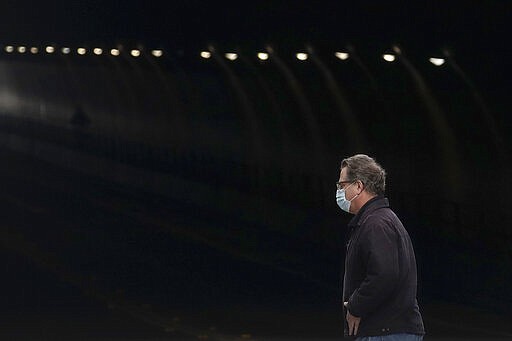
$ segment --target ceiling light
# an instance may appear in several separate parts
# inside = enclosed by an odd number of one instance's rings
[[[225,56],[227,59],[233,61],[237,59],[238,57],[239,56],[235,53],[226,53]]]
[[[445,63],[445,59],[441,58],[429,58],[429,60],[433,65],[440,66],[444,64]]]
[[[336,52],[335,55],[338,59],[343,60],[347,60],[349,58],[349,54],[345,52]]]
[[[304,53],[300,52],[302,53],[297,53],[296,56],[297,59],[303,61],[307,60],[308,58],[308,54],[306,53]]]
[[[390,62],[392,62],[396,60],[396,56],[392,54],[383,54],[382,57],[385,61]]]
[[[268,53],[265,53],[261,52],[257,54],[257,55],[259,59],[265,61],[263,60],[268,60],[269,57]]]

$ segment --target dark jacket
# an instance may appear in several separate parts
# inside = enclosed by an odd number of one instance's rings
[[[416,297],[417,291],[417,273],[415,256],[410,237],[399,219],[390,208],[387,198],[379,196],[368,201],[353,218],[349,223],[350,235],[347,247],[343,288],[343,301],[348,303],[348,309],[352,315],[362,318],[357,337],[385,335],[399,333],[425,334],[424,328]],[[345,319],[345,335],[349,334]]]

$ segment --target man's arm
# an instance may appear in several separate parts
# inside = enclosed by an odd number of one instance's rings
[[[374,225],[367,227],[365,233],[361,237],[361,249],[367,269],[366,277],[358,289],[357,288],[349,299],[347,307],[352,315],[358,317],[363,318],[370,313],[376,310],[379,305],[385,300],[395,287],[399,276],[399,267],[397,237],[393,229],[386,225]]]

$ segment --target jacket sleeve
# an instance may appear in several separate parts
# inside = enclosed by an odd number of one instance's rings
[[[379,222],[369,225],[361,237],[360,252],[363,264],[366,264],[366,276],[361,285],[357,288],[349,299],[348,304],[348,310],[352,315],[363,318],[377,309],[379,305],[383,303],[393,291],[397,283],[399,275],[398,249],[396,233],[392,227]]]

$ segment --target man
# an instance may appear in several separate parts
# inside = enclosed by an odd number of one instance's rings
[[[410,237],[399,219],[389,207],[388,199],[384,197],[386,171],[373,159],[366,155],[358,154],[342,161],[336,196],[338,206],[345,211],[355,215],[348,225],[350,230],[346,253],[345,270],[343,288],[343,303],[345,315],[345,336],[357,337],[357,341],[421,341],[425,332],[416,297],[417,289],[417,273],[415,256]]]

